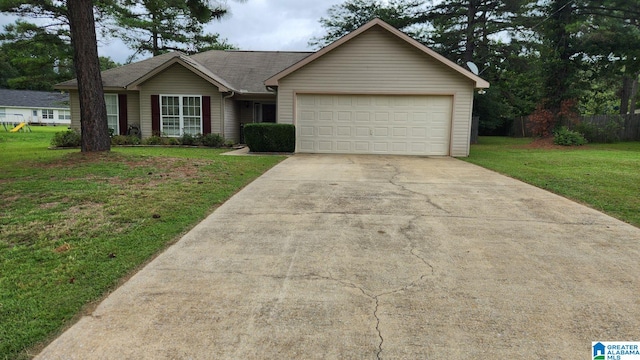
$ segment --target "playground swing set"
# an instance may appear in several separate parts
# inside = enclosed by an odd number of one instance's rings
[[[32,131],[28,123],[24,120],[24,116],[21,114],[13,114],[13,119],[9,120],[1,117],[0,122],[5,130],[5,131],[14,133],[19,131],[28,132],[32,132]]]

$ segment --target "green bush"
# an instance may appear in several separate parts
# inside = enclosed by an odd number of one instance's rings
[[[225,139],[219,134],[204,134],[206,135],[201,135],[198,137],[198,141],[200,145],[210,147],[217,147],[215,148],[223,147],[225,144]]]
[[[199,135],[197,139],[196,136],[190,135],[192,134],[185,133],[178,140],[181,145],[190,146],[200,145],[199,144]]]
[[[163,141],[163,138],[159,136],[155,135],[152,136],[144,139],[142,141],[143,146],[144,145],[162,145]]]
[[[140,144],[140,140],[137,136],[133,135],[116,135],[111,138],[111,144],[114,145],[138,145]]]
[[[67,130],[69,131],[55,133],[51,141],[51,145],[57,147],[79,147],[81,144],[81,135],[79,131],[73,130]]]
[[[580,132],[570,130],[564,126],[554,132],[554,144],[566,146],[578,146],[583,145],[587,143],[587,141],[584,136]]]
[[[244,126],[244,134],[245,142],[252,152],[295,152],[295,126],[287,124],[257,123],[255,124],[248,124]]]

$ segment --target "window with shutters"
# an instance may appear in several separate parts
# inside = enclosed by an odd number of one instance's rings
[[[118,116],[119,112],[118,105],[118,94],[105,94],[105,102],[107,113],[107,120],[108,128],[112,130],[115,135],[119,135],[119,120]]]
[[[167,136],[172,136],[176,137],[185,134],[197,135],[203,133],[202,126],[202,96],[180,95],[160,95],[160,129],[161,133]]]

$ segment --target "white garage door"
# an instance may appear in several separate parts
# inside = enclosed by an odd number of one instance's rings
[[[398,154],[409,155],[449,155],[449,149],[452,100],[451,96],[342,95],[298,94],[296,124],[297,152],[308,153]]]

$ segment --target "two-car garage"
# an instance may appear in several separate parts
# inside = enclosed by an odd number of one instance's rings
[[[489,83],[382,21],[376,18],[358,29],[266,80],[264,84],[277,94],[277,122],[296,125],[296,152],[309,153],[373,154],[439,156],[468,156],[474,91],[489,87]]]
[[[400,155],[449,155],[450,131],[452,104],[452,96],[399,95],[296,94],[296,127],[297,151],[305,153],[395,154]]]

